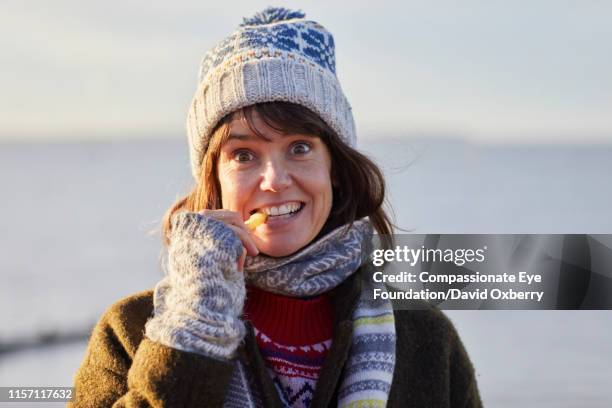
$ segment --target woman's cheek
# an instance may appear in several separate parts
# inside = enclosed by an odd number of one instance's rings
[[[323,218],[325,222],[331,211],[333,199],[333,192],[330,174],[320,167],[318,172],[313,174],[317,174],[311,181],[311,190],[315,198],[318,203],[317,207],[318,216]]]
[[[221,190],[222,203],[224,209],[232,210],[236,210],[238,209],[236,201],[239,196],[237,193],[240,189],[236,172],[228,165],[226,166],[220,166],[219,171],[219,183]]]
[[[243,213],[245,208],[254,192],[257,183],[256,176],[255,178],[251,172],[242,171],[240,172],[231,172],[225,180],[226,187],[228,192],[228,204],[231,203],[231,207],[229,209]]]

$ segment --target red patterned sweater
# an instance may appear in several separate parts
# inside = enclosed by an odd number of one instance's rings
[[[288,297],[267,292],[247,285],[247,295],[244,308],[244,318],[251,321],[254,327],[258,345],[274,383],[285,406],[292,407],[310,407],[319,373],[332,342],[333,328],[333,321],[331,305],[328,296],[324,294],[305,299]]]

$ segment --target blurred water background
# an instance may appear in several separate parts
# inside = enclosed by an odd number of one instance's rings
[[[162,275],[157,260],[161,246],[158,224],[165,209],[192,185],[185,141],[173,140],[106,142],[5,143],[0,145],[0,180],[3,210],[0,219],[0,313],[1,319],[0,344],[21,346],[0,354],[0,386],[23,385],[68,386],[83,357],[89,330],[107,307],[124,296],[152,287]],[[398,226],[419,233],[612,233],[612,191],[609,180],[612,169],[612,146],[548,145],[488,145],[438,139],[404,141],[389,138],[376,142],[363,143],[359,148],[376,159],[386,174]],[[610,407],[612,402],[612,365],[612,313],[605,311],[448,311],[464,342],[475,367],[482,397],[488,407]],[[48,344],[56,334],[64,340]],[[36,336],[42,337],[44,345],[37,344]]]
[[[161,247],[158,225],[165,210],[192,186],[184,130],[185,113],[196,86],[199,59],[247,17],[269,5],[267,0],[227,0],[223,2],[115,0],[84,2],[76,0],[3,0],[0,5],[0,90],[0,386],[68,386],[82,359],[90,329],[106,308],[124,296],[152,287],[161,277],[158,258]],[[354,111],[361,148],[381,164],[389,184],[389,196],[399,227],[418,233],[612,233],[612,48],[611,1],[570,2],[535,0],[530,2],[452,1],[286,1],[284,6],[301,10],[335,34],[338,77]],[[481,393],[486,407],[612,407],[612,311],[449,311],[476,368]]]

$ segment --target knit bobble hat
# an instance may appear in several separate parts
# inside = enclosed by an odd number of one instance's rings
[[[192,172],[196,179],[214,127],[224,116],[241,108],[261,102],[284,101],[299,104],[317,113],[339,136],[347,145],[354,147],[356,143],[356,132],[351,107],[342,90],[336,74],[334,39],[330,32],[314,21],[306,20],[304,12],[278,8],[269,7],[249,18],[245,18],[236,31],[207,53],[202,59],[199,72],[199,83],[188,112],[187,126]]]

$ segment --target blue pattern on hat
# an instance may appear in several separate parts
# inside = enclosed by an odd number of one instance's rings
[[[200,75],[200,81],[210,72],[223,63],[228,55],[249,51],[254,51],[257,57],[261,57],[261,50],[279,50],[300,55],[335,74],[335,47],[333,36],[319,24],[313,21],[304,20],[305,14],[300,11],[294,11],[283,8],[268,8],[250,18],[245,18],[239,29],[233,34],[225,39],[206,55],[202,61]]]
[[[298,32],[294,27],[283,24],[266,28],[257,28],[244,32],[242,41],[239,47],[246,48],[260,48],[273,47],[287,51],[292,51],[299,50],[299,44],[295,41],[298,37]]]

